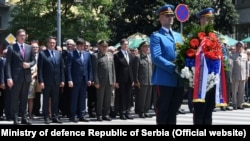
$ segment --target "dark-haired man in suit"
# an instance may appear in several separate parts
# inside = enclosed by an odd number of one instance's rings
[[[124,120],[129,119],[133,119],[129,114],[130,109],[131,105],[131,94],[132,86],[134,83],[133,68],[134,60],[134,56],[130,53],[128,51],[128,47],[129,43],[127,39],[122,39],[120,42],[121,46],[121,50],[117,53],[114,56],[115,67],[116,75],[116,89],[117,87],[119,92],[116,96],[118,97],[119,109],[120,119]]]
[[[49,124],[50,123],[49,118],[49,99],[51,96],[51,108],[52,122],[57,123],[62,123],[58,116],[59,108],[58,110],[59,104],[59,89],[60,87],[64,87],[64,78],[65,80],[64,73],[64,64],[63,60],[62,55],[58,50],[55,50],[56,44],[56,38],[52,36],[50,36],[47,40],[47,49],[43,51],[39,52],[38,61],[38,80],[40,87],[43,91],[43,114],[45,122],[45,124]]]
[[[35,63],[35,57],[31,46],[25,43],[26,35],[26,31],[23,29],[19,29],[16,34],[17,39],[17,43],[8,48],[7,54],[6,57],[6,74],[7,84],[9,91],[10,96],[11,94],[11,115],[13,119],[15,125],[19,124],[18,117],[18,113],[22,117],[21,124],[31,124],[27,117],[27,108],[28,94],[29,86],[31,82],[31,68]]]
[[[71,96],[70,117],[70,121],[74,122],[78,121],[77,117],[78,119],[79,117],[79,121],[88,122],[90,120],[86,118],[86,102],[87,86],[91,86],[92,76],[92,69],[91,54],[88,52],[84,51],[84,40],[82,39],[78,39],[76,43],[76,49],[68,54],[67,60],[66,63],[68,82],[68,86],[72,88],[71,92]]]

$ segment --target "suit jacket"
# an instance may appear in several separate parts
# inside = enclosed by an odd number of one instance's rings
[[[80,53],[79,55],[78,50],[74,50],[68,54],[67,61],[66,60],[67,75],[68,81],[74,81],[72,82],[76,84],[78,83],[82,83],[82,76],[85,76],[85,81],[87,84],[87,81],[92,81],[93,79],[92,69],[92,65],[91,54],[89,52],[83,51],[83,56],[84,60],[83,64],[80,57]]]
[[[152,69],[152,64],[151,57],[150,55],[146,55],[141,53],[137,56],[135,56],[135,64],[134,62],[135,66],[134,68],[135,70],[135,83],[139,82],[142,85],[151,85]]]
[[[133,68],[134,58],[131,53],[128,53],[129,59],[129,63],[127,63],[127,62],[121,50],[115,54],[114,57],[115,66],[116,76],[116,81],[119,83],[134,82],[134,77]]]
[[[116,82],[115,70],[115,66],[114,62],[113,55],[112,53],[108,52],[104,55],[100,52],[98,53],[94,53],[93,56],[93,62],[92,60],[93,66],[93,70],[94,82],[95,84],[106,85],[107,83],[111,85],[112,84]]]
[[[232,79],[233,81],[238,80],[247,80],[249,76],[249,70],[248,59],[247,54],[242,52],[241,54],[240,52],[240,54],[236,52],[232,54],[232,59],[233,63],[232,70]]]
[[[4,74],[5,70],[5,67],[6,59],[2,57],[0,59],[0,84],[5,84],[5,72]]]
[[[184,43],[180,34],[176,32],[172,32],[174,37],[171,36],[167,31],[162,28],[157,32],[154,32],[150,37],[150,49],[152,60],[154,64],[154,68],[152,76],[152,83],[155,85],[172,86],[174,87],[179,85],[180,81],[181,80],[179,75],[175,72],[176,66],[173,62],[175,61],[177,55],[176,54],[176,49],[175,47],[176,43]]]
[[[35,57],[31,46],[27,44],[24,44],[25,54],[25,58],[23,58],[19,47],[17,43],[13,45],[8,47],[8,49],[6,57],[6,79],[11,79],[15,82],[23,82],[21,81],[31,82],[31,67],[34,65],[35,65]],[[29,63],[30,67],[30,68],[24,69],[23,66],[23,62],[25,62]]]
[[[64,70],[63,66],[64,66],[62,55],[59,51],[55,50],[53,50],[55,57],[56,63],[54,63],[51,57],[50,53],[48,49],[45,50],[40,52],[39,53],[38,58],[38,62],[37,66],[38,70],[38,82],[41,83],[43,82],[44,83],[48,85],[58,85],[65,80],[64,74]]]

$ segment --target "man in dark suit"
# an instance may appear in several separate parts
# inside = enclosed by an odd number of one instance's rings
[[[150,107],[152,95],[152,86],[151,82],[152,72],[152,64],[151,57],[149,53],[149,43],[146,41],[145,41],[141,43],[139,47],[139,51],[140,53],[135,58],[135,82],[136,89],[135,104],[135,114],[136,112],[139,116],[139,118],[151,117],[148,113]]]
[[[84,40],[82,39],[78,39],[76,43],[76,50],[73,51],[69,53],[67,59],[66,63],[68,82],[68,86],[72,88],[71,93],[71,98],[70,115],[71,113],[70,121],[74,122],[78,122],[77,117],[79,118],[79,121],[87,122],[89,121],[86,117],[86,96],[87,86],[91,86],[92,76],[92,69],[91,54],[88,52],[84,51]]]
[[[43,114],[45,122],[45,124],[49,124],[50,123],[49,118],[49,99],[51,96],[51,108],[52,114],[51,112],[52,118],[52,122],[57,123],[62,123],[58,116],[59,98],[59,88],[64,86],[64,78],[65,80],[64,73],[64,65],[62,55],[58,50],[55,50],[56,44],[56,38],[52,36],[50,36],[47,40],[47,49],[43,51],[39,52],[38,61],[38,80],[40,87],[43,91]]]
[[[99,42],[99,47],[100,51],[98,53],[94,53],[93,58],[93,66],[94,82],[95,86],[97,89],[97,106],[96,108],[97,120],[100,121],[104,120],[111,121],[111,118],[109,117],[110,111],[111,101],[112,87],[114,87],[116,78],[115,73],[115,67],[114,63],[113,54],[109,52],[107,52],[108,43],[107,42],[103,40]]]
[[[91,85],[87,87],[87,106],[89,117],[94,118],[96,117],[96,104],[97,98],[96,99],[97,92],[95,91],[97,91],[93,81],[92,81]],[[84,50],[90,53],[91,55],[91,57],[93,57],[93,53],[98,52],[99,50],[99,49],[95,51],[94,52],[90,50],[91,45],[90,42],[86,41],[85,40]],[[98,42],[97,45],[98,47]]]
[[[21,124],[31,124],[27,117],[27,104],[29,87],[31,82],[31,68],[35,63],[35,57],[31,46],[27,44],[25,44],[26,35],[26,31],[22,29],[19,29],[16,34],[17,39],[17,43],[8,48],[7,54],[6,57],[6,76],[8,88],[11,96],[11,114],[15,125],[19,124],[18,117],[18,113],[22,117]]]
[[[68,119],[70,116],[70,105],[71,89],[73,88],[69,88],[68,85],[65,85],[64,87],[59,90],[61,90],[61,94],[59,96],[59,109],[61,112],[63,117],[65,117],[65,115]],[[67,48],[66,50],[62,50],[62,54],[64,62],[64,67],[65,79],[65,83],[68,83],[67,76],[67,74],[66,63],[69,52],[73,51],[75,48],[75,41],[73,39],[70,39],[66,40],[66,48]]]
[[[131,105],[131,94],[132,86],[134,82],[133,71],[133,66],[134,58],[131,53],[128,52],[128,47],[129,43],[127,39],[122,39],[120,42],[121,46],[121,50],[117,53],[114,56],[115,65],[116,75],[116,88],[120,89],[119,90],[119,94],[115,96],[118,96],[119,108],[120,119],[126,120],[127,119],[133,119],[129,114],[130,109]]]
[[[1,57],[0,60],[0,120],[4,120],[3,114],[4,112],[5,101],[4,103],[5,96],[5,78],[4,74],[5,75],[4,71],[6,60],[4,57]]]

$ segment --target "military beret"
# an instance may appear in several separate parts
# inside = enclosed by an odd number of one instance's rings
[[[204,16],[205,17],[213,17],[214,15],[214,9],[209,7],[209,8],[204,9],[199,12],[196,14],[197,18],[200,18]]]
[[[156,12],[157,15],[168,14],[172,14],[170,15],[174,14],[174,6],[169,4],[167,4],[159,8]]]

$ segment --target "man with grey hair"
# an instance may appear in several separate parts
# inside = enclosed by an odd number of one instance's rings
[[[244,109],[244,107],[242,105],[244,101],[245,87],[246,81],[248,80],[249,74],[248,58],[246,53],[244,51],[244,43],[242,42],[238,42],[236,45],[236,52],[233,54],[232,55],[233,64],[232,71],[232,99],[233,109],[235,110],[240,109]]]
[[[69,117],[70,115],[70,100],[69,102],[71,92],[71,88],[66,85],[60,89],[60,93],[59,108],[63,117]],[[66,62],[69,52],[73,51],[74,50],[75,50],[76,43],[75,42],[73,39],[67,39],[66,42],[66,50],[62,50],[62,55],[64,62]],[[66,84],[68,81],[66,75],[67,75],[66,64],[64,63],[65,82]]]

